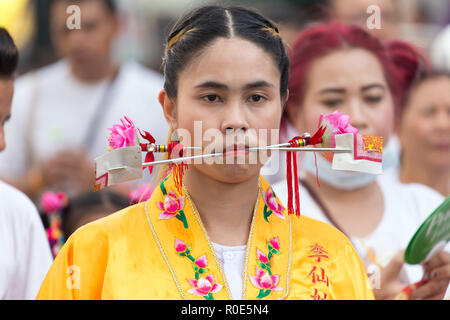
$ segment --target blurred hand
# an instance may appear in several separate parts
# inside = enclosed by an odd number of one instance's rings
[[[428,282],[414,290],[411,295],[410,299],[428,299],[430,300],[443,299],[450,280],[450,253],[442,251],[433,256],[429,261],[424,264],[424,270],[425,278]]]
[[[78,191],[93,188],[95,177],[93,162],[86,153],[80,150],[72,150],[70,151],[66,151],[56,154],[42,164],[40,169],[42,174],[44,186],[47,188],[52,188],[69,191],[65,189],[73,189],[73,191]]]
[[[404,250],[401,250],[392,258],[388,265],[381,270],[380,288],[373,290],[376,300],[393,299],[406,285],[398,280],[399,275],[404,264]]]

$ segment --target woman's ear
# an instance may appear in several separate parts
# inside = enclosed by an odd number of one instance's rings
[[[164,116],[169,125],[172,129],[176,129],[177,127],[176,110],[176,106],[174,101],[168,96],[166,91],[163,88],[158,95],[158,100],[161,105],[163,110]]]

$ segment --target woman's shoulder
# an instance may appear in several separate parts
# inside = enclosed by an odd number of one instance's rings
[[[349,239],[339,230],[333,226],[317,219],[303,215],[299,218],[292,216],[292,227],[293,243],[302,246],[313,246],[317,244],[332,251],[343,249],[347,246],[350,246],[353,252],[353,247]]]
[[[86,224],[77,229],[69,238],[73,242],[90,244],[93,240],[97,243],[102,242],[102,240],[109,242],[129,234],[133,231],[133,226],[141,224],[145,220],[144,207],[146,202],[143,202],[130,206],[104,217]]]
[[[402,212],[410,217],[414,216],[421,221],[422,221],[431,214],[434,209],[435,209],[444,201],[445,197],[433,189],[425,185],[417,183],[404,183],[386,180],[384,179],[379,179],[378,181],[383,193],[386,203],[386,207],[391,209],[397,216]]]
[[[5,217],[5,215],[10,219],[19,221],[22,223],[28,224],[30,221],[30,216],[38,216],[37,209],[30,199],[21,191],[15,188],[10,185],[0,181],[0,211]]]

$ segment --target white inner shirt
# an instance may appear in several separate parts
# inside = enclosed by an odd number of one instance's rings
[[[242,300],[243,274],[244,265],[245,257],[246,245],[236,246],[228,246],[222,245],[212,242],[218,259],[226,276],[227,282],[230,288],[233,300]]]

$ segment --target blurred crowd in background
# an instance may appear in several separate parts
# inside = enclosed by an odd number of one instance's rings
[[[265,0],[245,0],[239,1],[227,0],[226,4],[236,4],[255,8],[278,24],[285,40],[289,44],[300,30],[330,16],[345,23],[356,24],[365,27],[369,14],[366,9],[371,5],[378,5],[381,10],[382,29],[372,31],[385,40],[396,38],[410,41],[434,56],[434,63],[441,65],[449,61],[442,51],[443,46],[449,46],[448,33],[445,28],[450,22],[450,3],[445,0],[284,0],[277,1]],[[220,3],[224,1],[192,0],[118,0],[120,23],[120,31],[114,45],[114,58],[120,61],[128,58],[132,58],[155,70],[160,72],[161,58],[164,46],[164,40],[170,29],[171,24],[185,12],[200,5]],[[19,46],[21,51],[19,74],[52,62],[59,58],[51,39],[51,25],[50,0],[0,0],[0,20],[2,25],[7,27]],[[447,33],[447,41],[443,40]]]

